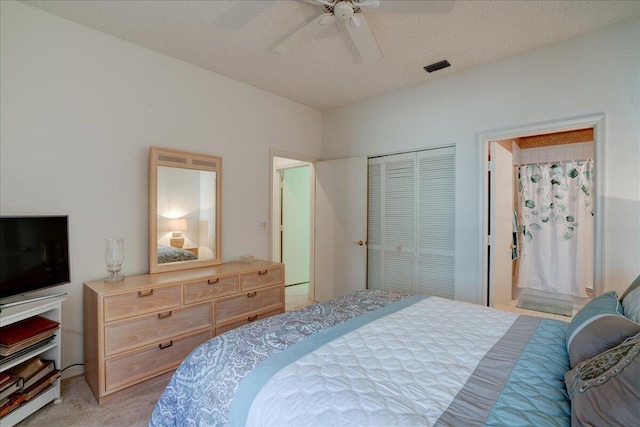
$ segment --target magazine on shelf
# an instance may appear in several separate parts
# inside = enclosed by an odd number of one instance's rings
[[[20,393],[12,395],[8,398],[0,402],[0,417],[4,416],[18,407],[22,403],[24,402],[26,398],[24,394],[18,394]]]
[[[17,358],[18,358],[47,345],[56,337],[53,335],[39,342],[16,352],[8,356],[0,356],[0,366],[9,363]]]
[[[4,399],[23,388],[24,383],[22,378],[18,377],[12,377],[12,379],[4,384],[1,392],[0,390],[0,400]]]
[[[0,375],[0,391],[2,390],[4,385],[12,378],[11,375],[6,372],[1,372]]]
[[[22,390],[24,391],[20,392],[25,395],[25,401],[28,401],[37,396],[41,392],[50,386],[61,375],[60,370],[56,369],[47,374],[44,378],[42,378],[30,387]]]
[[[25,390],[47,375],[47,374],[55,369],[55,364],[53,360],[42,360],[38,357],[36,357],[7,371],[14,375],[22,378],[24,382],[23,387]]]
[[[52,336],[59,327],[59,323],[40,316],[35,316],[0,328],[0,356],[9,356],[46,339]]]
[[[46,376],[51,372],[54,371],[55,367],[54,361],[50,360],[49,361],[45,361],[45,363],[41,369],[31,377],[28,379],[24,379],[24,383],[23,388],[26,389],[30,387],[37,382]]]
[[[17,365],[5,371],[9,374],[13,376],[21,377],[25,380],[30,378],[44,366],[43,362],[38,355]]]
[[[54,334],[56,330],[49,330],[51,331],[46,331],[32,337],[24,340],[14,345],[8,347],[0,344],[0,356],[7,356],[32,345],[45,339],[46,339]]]
[[[16,322],[6,326],[0,327],[0,346],[8,348],[18,345],[25,341],[32,339],[33,337],[58,328],[60,323],[40,316],[34,316],[17,322]]]

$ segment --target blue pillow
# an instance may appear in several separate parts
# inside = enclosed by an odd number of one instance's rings
[[[611,291],[595,298],[578,311],[571,321],[566,334],[567,348],[572,369],[578,364],[622,343],[626,339],[640,333],[640,325],[630,320],[623,315],[623,311],[615,291]]]
[[[625,298],[622,302],[625,317],[626,317],[635,322],[640,324],[640,288],[637,288],[627,294]]]
[[[630,293],[636,289],[640,287],[640,274],[631,284],[625,291],[620,298],[620,301],[623,302]]]

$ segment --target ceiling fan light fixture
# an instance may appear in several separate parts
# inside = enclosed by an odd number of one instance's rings
[[[443,60],[423,67],[426,72],[430,73],[449,67],[451,64],[447,61],[449,60]]]
[[[418,1],[388,0],[305,0],[304,1],[321,8],[325,12],[291,34],[278,44],[274,49],[277,53],[288,54],[305,43],[333,22],[342,21],[359,55],[362,62],[372,62],[382,59],[383,55],[377,43],[365,17],[369,12],[392,13],[445,13],[451,10],[455,2],[451,0],[424,0]],[[443,4],[447,6],[446,10],[443,9]]]
[[[354,13],[354,9],[352,3],[348,1],[340,1],[334,4],[333,10],[333,14],[337,18],[341,20],[345,20],[353,18]]]

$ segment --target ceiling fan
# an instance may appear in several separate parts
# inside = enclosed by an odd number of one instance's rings
[[[282,54],[288,54],[306,42],[319,32],[327,28],[330,24],[343,22],[363,61],[367,62],[381,59],[383,55],[378,46],[364,16],[363,12],[392,13],[448,13],[453,7],[455,1],[442,1],[420,0],[407,1],[403,0],[303,0],[307,2],[323,8],[325,12],[291,35],[275,47],[275,51]]]

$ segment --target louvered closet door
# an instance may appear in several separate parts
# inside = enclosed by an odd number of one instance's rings
[[[454,299],[454,212],[455,156],[454,147],[434,150],[424,151],[417,153],[418,171],[418,190],[417,194],[418,202],[417,275],[416,292]]]
[[[382,236],[383,232],[382,209],[382,158],[376,158],[368,160],[368,180],[367,233],[367,289],[384,289],[382,275]]]
[[[383,271],[382,277],[386,289],[399,291],[414,292],[415,274],[414,268],[416,260],[415,252],[416,234],[416,218],[415,205],[416,197],[415,186],[416,182],[415,153],[399,154],[383,157],[383,203],[382,201],[384,223],[383,228],[383,257],[382,261]]]
[[[404,291],[412,293],[424,293],[450,298],[454,297],[454,247],[454,148],[445,148],[369,159],[368,182],[368,288]]]
[[[415,293],[416,233],[416,212],[415,208],[416,194],[416,153],[408,153],[369,159],[368,180],[368,275],[367,280],[369,289],[385,289]]]

